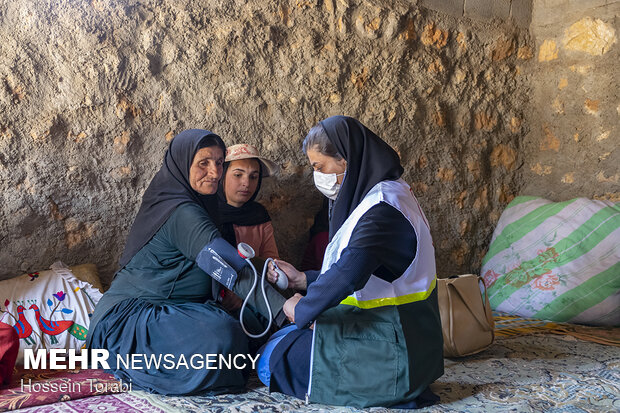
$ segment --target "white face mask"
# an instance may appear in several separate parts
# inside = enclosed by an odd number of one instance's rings
[[[338,176],[346,174],[345,173],[339,174],[334,173],[328,174],[322,173],[314,170],[314,181],[315,185],[320,192],[330,199],[334,200],[336,199],[341,186],[337,181]]]

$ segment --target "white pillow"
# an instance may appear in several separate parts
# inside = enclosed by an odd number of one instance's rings
[[[23,362],[23,350],[28,347],[35,350],[56,348],[71,349],[81,349],[84,345],[90,322],[90,317],[102,295],[100,291],[90,284],[80,280],[63,264],[58,262],[53,264],[50,270],[26,274],[8,280],[0,281],[0,321],[15,327],[20,337],[20,349],[17,363]]]

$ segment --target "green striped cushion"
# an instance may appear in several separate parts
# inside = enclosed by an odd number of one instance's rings
[[[489,250],[483,260],[481,272],[488,290],[491,306],[495,310],[521,316],[546,320],[608,326],[620,326],[620,204],[607,201],[598,201],[581,198],[556,203],[537,197],[517,197],[507,207],[503,213],[494,232]]]

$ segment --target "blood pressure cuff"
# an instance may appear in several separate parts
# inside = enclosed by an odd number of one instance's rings
[[[197,256],[196,261],[199,267],[215,280],[224,285],[228,289],[232,290],[237,278],[238,274],[247,263],[244,259],[240,257],[236,249],[222,238],[216,238],[204,247]]]

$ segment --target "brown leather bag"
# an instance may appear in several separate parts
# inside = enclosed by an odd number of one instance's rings
[[[477,353],[489,347],[494,342],[494,322],[486,289],[481,277],[471,274],[466,274],[437,280],[438,298],[444,341],[444,357],[459,357]]]

